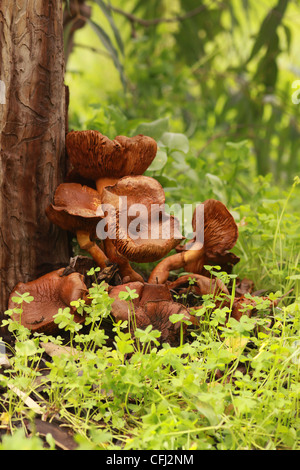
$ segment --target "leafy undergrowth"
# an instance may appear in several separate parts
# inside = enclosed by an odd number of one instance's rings
[[[105,284],[95,282],[90,289],[91,306],[78,301],[76,308],[87,316],[84,325],[76,324],[69,309],[59,310],[56,319],[60,334],[54,337],[44,334],[32,334],[11,317],[14,312],[21,315],[23,304],[32,300],[26,293],[15,299],[16,309],[7,312],[7,320],[3,321],[14,339],[8,344],[0,343],[0,449],[123,449],[127,450],[274,449],[300,449],[299,391],[300,338],[299,255],[299,220],[297,197],[293,203],[291,196],[299,180],[295,181],[291,190],[282,201],[264,181],[262,190],[257,190],[257,204],[238,206],[240,234],[236,254],[240,256],[239,277],[245,276],[255,280],[256,289],[272,291],[267,298],[255,297],[255,313],[245,306],[245,315],[238,322],[231,316],[234,297],[235,277],[211,268],[213,274],[227,283],[231,294],[231,302],[206,296],[197,299],[183,294],[174,295],[174,300],[193,308],[199,326],[188,325],[188,334],[177,347],[159,343],[160,333],[148,327],[145,331],[137,329],[133,335],[128,332],[126,323],[115,324],[111,315],[111,302]],[[276,306],[276,299],[293,289],[292,297],[286,297]],[[126,299],[129,303],[136,293],[129,291]],[[289,213],[285,210],[289,200],[293,205]]]
[[[188,335],[177,348],[159,344],[159,332],[149,327],[145,330],[136,329],[134,334],[128,333],[126,322],[114,324],[110,314],[112,299],[108,296],[105,284],[95,282],[90,290],[91,305],[77,304],[78,310],[86,313],[85,326],[75,323],[69,309],[60,310],[55,318],[61,331],[61,336],[33,335],[16,321],[11,320],[12,311],[7,311],[8,319],[4,321],[16,341],[5,349],[10,363],[0,369],[0,449],[59,449],[190,450],[213,449],[219,450],[258,449],[300,449],[299,399],[300,385],[299,381],[300,343],[299,338],[300,298],[287,306],[270,307],[277,294],[270,295],[268,301],[257,297],[257,313],[251,317],[244,315],[239,322],[230,316],[230,308],[206,295],[201,300],[201,308],[195,308],[194,313],[198,320],[198,327],[189,325]],[[16,299],[19,304],[15,310],[21,314],[23,303],[32,300],[25,294]],[[111,334],[107,334],[107,324],[111,325]]]

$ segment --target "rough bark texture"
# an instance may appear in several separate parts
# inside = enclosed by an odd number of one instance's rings
[[[27,282],[66,263],[69,257],[67,235],[49,221],[45,214],[45,209],[51,200],[57,186],[63,179],[65,168],[65,111],[64,60],[62,20],[62,0],[0,0],[0,80],[5,83],[6,97],[5,104],[0,104],[0,148],[1,152],[0,171],[0,320],[6,307],[9,294],[18,282]]]

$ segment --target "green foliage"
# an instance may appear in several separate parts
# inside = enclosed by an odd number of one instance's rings
[[[171,119],[161,118],[149,122],[137,119],[131,120],[119,109],[114,106],[93,106],[93,113],[85,127],[96,129],[111,137],[124,133],[129,136],[141,133],[154,137],[159,145],[156,157],[145,174],[158,180],[164,188],[166,196],[166,204],[176,210],[176,204],[182,209],[186,203],[194,205],[210,198],[221,200],[231,211],[239,225],[239,239],[233,251],[242,259],[235,268],[235,274],[255,280],[255,289],[266,289],[270,291],[281,290],[284,294],[297,285],[297,280],[291,277],[299,272],[299,261],[300,239],[299,235],[300,217],[297,201],[300,193],[297,176],[291,186],[283,189],[275,184],[274,178],[270,173],[266,176],[256,176],[252,165],[250,144],[248,140],[233,142],[229,141],[225,143],[223,161],[205,161],[197,156],[190,140],[187,135],[180,132],[171,132]],[[184,213],[184,209],[174,213],[181,221],[187,237],[192,231],[192,213]]]
[[[3,322],[15,339],[15,346],[8,348],[11,368],[0,373],[1,412],[0,423],[11,435],[1,436],[0,449],[42,449],[46,442],[33,432],[29,439],[19,427],[25,417],[29,422],[37,412],[47,421],[56,418],[72,429],[79,449],[191,450],[300,449],[299,406],[300,249],[299,178],[299,107],[291,103],[291,86],[298,72],[290,66],[296,56],[297,25],[292,22],[298,11],[296,4],[287,0],[278,0],[262,5],[254,1],[232,2],[161,1],[119,0],[112,5],[107,0],[94,0],[90,23],[76,33],[76,45],[68,63],[67,80],[71,90],[70,127],[96,129],[109,136],[144,134],[152,136],[158,142],[158,154],[146,174],[157,179],[165,189],[167,204],[195,204],[209,198],[219,199],[228,206],[239,225],[239,238],[234,251],[241,259],[229,276],[217,266],[206,266],[210,273],[232,287],[231,305],[208,295],[201,299],[201,307],[193,310],[199,326],[185,325],[184,317],[174,314],[169,320],[180,325],[180,347],[159,346],[160,332],[149,326],[144,330],[136,328],[134,307],[135,291],[128,289],[119,297],[128,303],[129,321],[114,323],[110,315],[112,302],[104,283],[97,284],[97,268],[88,272],[94,282],[90,290],[90,303],[79,300],[71,304],[85,317],[84,325],[77,325],[69,308],[61,309],[54,319],[69,341],[67,350],[61,336],[32,335],[20,322],[24,303],[32,300],[27,293],[15,297],[16,308],[6,312],[8,317]],[[257,314],[249,318],[246,314],[238,321],[231,317],[237,276],[251,278],[256,288],[269,292],[268,299],[254,296]],[[45,343],[65,348],[45,359]],[[109,343],[104,324],[108,321],[113,323],[113,344]],[[56,447],[49,434],[45,439],[49,449]],[[183,343],[183,326],[188,326],[189,338]],[[277,308],[270,303],[288,293]],[[97,37],[102,48],[96,56]],[[245,304],[245,313],[253,307]]]
[[[103,56],[98,58],[92,51],[87,65],[85,56],[84,68],[76,78],[72,71],[79,68],[82,58],[82,50],[75,47],[68,70],[72,73],[71,94],[75,93],[71,108],[72,121],[77,122],[84,115],[88,104],[103,102],[98,95],[104,91],[104,103],[119,107],[129,120],[142,119],[152,121],[169,117],[171,122],[171,128],[188,136],[200,164],[209,159],[210,166],[219,165],[218,172],[207,171],[224,181],[223,169],[230,165],[230,160],[224,159],[226,142],[248,140],[252,155],[251,167],[254,173],[265,176],[272,171],[275,182],[291,182],[293,177],[300,169],[299,149],[297,143],[299,136],[299,106],[292,103],[292,86],[297,77],[297,41],[299,37],[299,29],[293,19],[299,16],[299,8],[294,2],[286,0],[275,0],[263,6],[252,0],[245,2],[206,2],[200,5],[196,0],[148,2],[118,0],[113,6],[105,0],[94,2],[92,19],[94,27],[102,30],[101,41],[116,67],[115,72]],[[85,47],[94,46],[94,38],[86,28],[78,33],[79,42],[84,42]],[[121,89],[113,77],[123,72],[122,81],[127,83],[126,91]],[[87,89],[94,90],[93,97],[86,103]],[[239,161],[243,167],[249,164],[242,156]],[[80,95],[81,105],[76,99]]]
[[[32,438],[28,439],[25,435],[24,429],[17,429],[13,435],[5,435],[0,443],[0,450],[39,450],[43,450],[44,447],[42,439],[37,436],[33,436]]]
[[[91,326],[90,332],[83,336],[79,330],[74,331],[73,346],[61,354],[54,354],[44,365],[43,375],[39,372],[43,350],[43,341],[55,342],[54,338],[36,335],[32,338],[16,335],[16,344],[11,360],[13,367],[0,375],[0,384],[6,391],[2,396],[2,408],[9,420],[12,435],[2,437],[0,449],[29,449],[56,448],[51,434],[46,437],[46,443],[33,432],[30,438],[25,437],[24,430],[15,428],[14,421],[18,415],[32,419],[32,405],[20,398],[16,390],[23,390],[40,408],[42,415],[49,420],[52,415],[73,429],[79,450],[91,449],[162,450],[214,449],[223,450],[256,449],[300,449],[300,432],[297,415],[299,411],[299,347],[300,301],[273,311],[270,323],[270,302],[257,298],[259,314],[250,318],[243,316],[240,322],[228,317],[228,307],[215,309],[215,300],[206,295],[198,328],[190,330],[191,340],[175,348],[164,343],[158,350],[155,345],[160,334],[150,326],[145,330],[136,330],[135,335],[143,346],[142,350],[136,347],[135,340],[121,322],[114,326],[115,348],[106,346],[102,320],[110,315],[110,304],[107,293],[102,284],[95,283],[90,291],[92,306],[79,302],[86,313],[86,324]],[[134,291],[127,290],[122,297],[130,303],[136,295]],[[183,321],[177,315],[171,321]],[[101,342],[95,342],[95,336],[101,337]],[[17,322],[10,319],[9,324]],[[223,273],[217,269],[220,277]]]

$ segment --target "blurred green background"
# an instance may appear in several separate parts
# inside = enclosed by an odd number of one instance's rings
[[[146,174],[157,178],[165,188],[167,204],[197,203],[209,198],[219,199],[229,207],[240,226],[240,236],[235,251],[242,259],[237,268],[239,274],[254,278],[258,287],[263,286],[285,290],[298,282],[300,242],[300,193],[296,178],[300,173],[300,80],[300,39],[300,3],[295,0],[226,0],[222,1],[206,0],[93,0],[67,0],[65,4],[64,22],[66,61],[66,82],[70,90],[69,129],[96,129],[111,138],[121,134],[130,135],[141,133],[153,136],[159,144],[157,157]]]

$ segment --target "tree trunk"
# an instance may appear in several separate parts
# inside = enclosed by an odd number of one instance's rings
[[[0,320],[7,306],[9,294],[18,281],[27,282],[66,263],[69,258],[67,235],[48,221],[44,210],[51,200],[58,184],[63,180],[65,169],[65,122],[66,112],[64,78],[64,61],[62,15],[62,0],[0,0],[0,75],[2,95],[0,102],[0,148],[1,152],[0,171]]]

